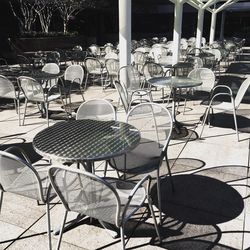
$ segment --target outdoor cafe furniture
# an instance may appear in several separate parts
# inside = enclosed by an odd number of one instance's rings
[[[183,114],[185,113],[186,105],[186,101],[189,100],[200,100],[202,105],[209,101],[212,89],[214,88],[216,82],[215,81],[215,75],[211,69],[205,68],[196,68],[198,69],[194,69],[189,73],[188,77],[193,79],[200,80],[202,81],[202,85],[201,85],[197,87],[191,88],[187,91],[186,95],[182,95],[182,99],[183,97],[185,99],[184,106]]]
[[[114,107],[108,100],[102,99],[91,99],[93,100],[89,100],[81,104],[77,111],[76,116],[76,120],[90,119],[97,120],[107,121],[108,120],[116,120],[116,112]]]
[[[41,84],[33,78],[24,76],[20,76],[17,80],[18,83],[20,88],[24,94],[25,98],[25,105],[24,110],[23,121],[22,125],[24,125],[26,113],[27,106],[28,102],[33,102],[41,104],[41,107],[38,106],[42,115],[46,114],[45,115],[47,120],[47,124],[49,127],[49,115],[48,110],[49,104],[51,101],[55,101],[57,99],[61,98],[61,94],[53,93],[52,90],[57,87],[56,85],[52,86],[45,94],[45,92]]]
[[[160,223],[161,221],[161,199],[162,197],[160,185],[160,168],[164,159],[165,159],[169,176],[171,177],[171,172],[168,160],[167,150],[173,126],[172,118],[170,113],[167,109],[156,103],[143,103],[137,105],[130,110],[127,116],[127,123],[135,127],[140,131],[141,139],[138,146],[125,154],[113,158],[108,161],[110,166],[119,172],[123,173],[124,179],[135,179],[144,174],[156,171],[157,181],[157,186],[158,206],[160,213]],[[173,183],[170,177],[171,183],[173,189]],[[166,175],[165,171],[164,175]]]
[[[172,100],[173,98],[172,105],[172,116],[174,124],[174,129],[172,135],[172,139],[178,138],[181,134],[181,131],[183,127],[181,123],[176,119],[176,107],[177,97],[176,92],[177,94],[177,89],[184,89],[196,87],[201,85],[203,81],[194,79],[187,77],[183,77],[169,76],[167,77],[155,77],[148,80],[151,84],[156,86],[163,87],[161,86],[170,87],[172,91]]]
[[[140,134],[138,130],[131,125],[122,122],[114,121],[103,121],[97,120],[86,119],[82,120],[76,120],[59,122],[54,125],[43,130],[34,137],[33,144],[34,148],[37,153],[50,159],[63,162],[82,163],[88,171],[92,172],[92,166],[94,161],[106,160],[125,153],[131,150],[137,146],[140,140]]]
[[[97,161],[106,160],[116,156],[121,155],[135,148],[140,143],[140,132],[133,126],[123,122],[113,121],[115,120],[107,121],[94,120],[88,119],[82,120],[74,120],[59,122],[54,125],[43,130],[34,137],[33,146],[37,153],[51,160],[64,163],[77,163],[77,166],[83,165],[84,169],[90,172],[94,171],[94,162]]]
[[[49,170],[49,177],[52,185],[59,197],[65,209],[57,245],[58,250],[60,247],[61,241],[64,230],[67,217],[69,211],[73,211],[97,219],[103,223],[108,223],[114,225],[120,229],[121,246],[120,249],[125,249],[126,244],[124,234],[125,226],[127,222],[141,207],[145,206],[145,202],[147,202],[151,216],[152,214],[155,230],[160,242],[161,242],[161,237],[157,225],[156,219],[149,194],[150,176],[146,176],[137,183],[122,180],[113,178],[103,178],[85,171],[64,167],[51,167]],[[145,189],[146,183],[148,187]]]
[[[112,87],[113,85],[114,87],[114,83],[117,79],[118,81],[118,74],[120,66],[119,65],[119,60],[115,59],[108,59],[106,60],[105,61],[105,65],[107,72],[107,81],[109,81]]]
[[[131,65],[127,65],[129,66],[124,66],[119,69],[119,71],[118,78],[120,83],[126,90],[128,95],[127,96],[127,101],[128,99],[131,106],[131,102],[133,102],[137,100],[141,102],[144,101],[152,101],[152,97],[150,88],[144,87],[145,84],[144,79],[141,75],[139,71],[133,66]],[[133,99],[135,96],[136,100]]]
[[[19,89],[15,87],[15,86],[9,79],[4,76],[0,75],[0,98],[9,99],[13,99],[14,101],[15,108],[18,115],[18,118],[19,126],[21,125],[20,120],[20,99],[23,99],[24,97],[23,93],[21,93]]]
[[[82,101],[85,101],[82,88],[84,76],[84,70],[82,66],[80,65],[71,65],[66,68],[64,75],[64,78],[61,78],[62,82],[62,89],[65,99],[65,105],[64,107],[67,114],[67,115],[72,115],[72,111],[76,110],[79,106],[79,102],[75,103],[72,103],[71,94],[74,93],[80,93],[81,97],[82,97]]]
[[[85,60],[86,76],[84,89],[86,90],[88,82],[91,79],[92,82],[95,82],[100,81],[103,88],[103,89],[106,87],[105,84],[106,75],[107,71],[106,72],[105,66],[101,61],[96,58],[92,57],[87,57]]]
[[[60,69],[58,65],[59,64],[53,63],[47,63],[43,66],[42,71],[43,72],[45,72],[51,74],[58,74],[60,73]],[[47,87],[49,81],[49,85],[50,87],[56,84],[57,84],[58,78],[54,78],[56,79],[51,79],[48,81],[45,80],[45,87]]]
[[[7,192],[22,196],[29,198],[46,205],[47,223],[47,229],[49,240],[49,244],[48,249],[52,249],[51,242],[50,217],[50,212],[49,203],[55,196],[55,192],[50,192],[51,188],[48,177],[47,172],[47,168],[42,169],[32,164],[30,160],[24,151],[20,148],[13,146],[15,147],[10,147],[4,151],[0,151],[0,210],[3,200],[3,194]]]
[[[202,129],[200,134],[200,138],[201,138],[204,128],[206,121],[210,114],[210,110],[218,110],[222,112],[229,111],[233,112],[234,121],[237,138],[238,142],[239,141],[239,137],[237,121],[236,113],[242,101],[242,100],[250,85],[250,78],[247,78],[241,85],[235,97],[233,95],[231,88],[225,85],[218,85],[214,87],[212,91],[215,93],[211,98],[211,99],[207,107],[202,123]],[[230,98],[230,102],[215,102],[217,98],[221,96],[227,96]],[[217,89],[221,90],[217,93],[216,91]]]

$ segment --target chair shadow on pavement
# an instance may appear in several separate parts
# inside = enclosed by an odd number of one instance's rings
[[[3,144],[0,146],[0,150],[4,150],[10,147],[14,146],[19,147],[25,151],[32,163],[36,162],[42,159],[42,158],[43,157],[36,153],[32,145],[32,142],[26,142],[26,140],[21,138],[16,138],[19,140],[24,142],[16,143],[11,143],[11,139],[9,142],[10,143]],[[16,139],[15,140],[16,142]]]
[[[219,242],[223,233],[217,224],[225,223],[234,219],[240,215],[244,208],[244,202],[242,196],[230,185],[217,179],[206,176],[194,174],[182,174],[178,175],[172,176],[174,184],[174,191],[172,189],[169,177],[163,178],[161,182],[162,200],[162,211],[164,215],[163,223],[160,230],[170,229],[169,230],[175,231],[175,236],[163,231],[161,233],[163,240],[161,247],[168,249],[211,249],[216,246],[220,249],[234,249],[233,247],[224,245]],[[153,203],[157,206],[156,184],[152,189]],[[152,239],[151,244],[154,244],[154,239]]]

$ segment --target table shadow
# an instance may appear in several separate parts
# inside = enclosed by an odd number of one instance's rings
[[[162,179],[161,184],[162,198],[161,196],[162,210],[166,217],[170,217],[183,222],[199,225],[213,225],[229,221],[237,217],[242,211],[244,207],[244,203],[240,194],[233,188],[229,185],[216,179],[205,176],[197,175],[179,175],[173,176],[174,192],[172,189],[169,177]],[[157,204],[156,185],[153,186],[152,191],[154,204]]]

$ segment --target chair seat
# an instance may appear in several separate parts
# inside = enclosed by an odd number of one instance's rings
[[[133,182],[123,181],[118,179],[110,178],[107,177],[103,179],[106,181],[113,186],[113,187],[117,192],[119,197],[120,197],[121,204],[120,219],[123,214],[125,206],[128,201],[128,198],[131,192],[136,185],[137,184]],[[126,213],[125,218],[125,219],[131,217],[129,216],[135,212],[135,211],[139,209],[145,200],[146,195],[146,191],[144,187],[143,186],[138,189],[129,206]]]
[[[124,155],[119,156],[112,159],[109,162],[111,166],[121,172],[133,174],[144,173],[154,170],[158,168],[161,160],[161,155],[162,147],[160,147],[158,143],[153,141],[144,140],[133,150],[129,152]]]
[[[55,95],[50,95],[48,98],[48,100],[49,102],[57,99],[60,98],[60,94],[53,94]]]
[[[233,111],[234,109],[234,105],[230,102],[222,102],[218,104],[212,104],[212,108],[214,109],[223,110],[227,110],[231,111],[229,110]]]

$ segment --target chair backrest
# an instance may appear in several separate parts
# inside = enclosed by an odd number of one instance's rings
[[[101,50],[99,46],[95,44],[93,44],[88,48],[90,51],[92,56],[100,56],[101,54]]]
[[[212,70],[207,68],[196,68],[198,69],[193,69],[188,75],[188,77],[195,79],[200,80],[202,81],[202,85],[197,87],[196,86],[196,90],[207,91],[205,92],[210,92],[215,85],[215,76]]]
[[[151,144],[152,150],[159,150],[163,152],[165,151],[168,145],[172,131],[173,127],[173,123],[171,115],[169,111],[165,108],[158,104],[154,103],[144,103],[137,105],[131,109],[127,116],[127,122],[132,125],[136,127],[140,132],[142,140],[141,139],[141,144],[146,144],[141,146],[147,146],[147,144]]]
[[[202,68],[203,66],[203,61],[200,57],[196,56],[191,56],[193,57],[189,57],[184,61],[187,62],[191,63],[193,64],[193,68],[195,69],[198,68]]]
[[[3,98],[8,98],[15,99],[17,98],[15,88],[12,82],[4,76],[0,75],[0,97]]]
[[[105,58],[104,56],[105,60],[112,59],[117,59],[118,61],[118,54],[116,52],[113,51],[106,53]]]
[[[87,70],[89,74],[101,74],[103,69],[101,63],[98,59],[91,57],[89,57],[85,59],[85,64],[86,70]]]
[[[42,71],[43,71],[47,73],[53,74],[57,74],[61,71],[60,70],[59,66],[55,63],[47,63],[43,66]]]
[[[18,76],[18,82],[20,89],[22,89],[23,92],[25,96],[28,100],[33,101],[43,102],[45,101],[44,92],[42,87],[40,83],[38,83],[35,79],[28,77],[24,76],[20,76],[19,78]]]
[[[114,84],[117,91],[122,102],[125,112],[127,113],[129,109],[129,104],[131,99],[131,95],[129,94],[127,90],[119,81],[115,81]]]
[[[82,84],[84,76],[84,71],[81,65],[71,65],[67,67],[65,72],[64,74],[64,78],[66,81],[75,82],[81,84]]]
[[[147,60],[147,54],[141,51],[136,51],[139,49],[136,49],[136,50],[132,55],[133,62],[134,66],[138,71],[142,73],[142,68],[145,63]]]
[[[76,116],[76,120],[88,119],[99,120],[116,120],[116,113],[114,108],[110,102],[106,100],[102,99],[94,99],[85,102],[81,104],[77,111]]]
[[[238,108],[244,96],[250,85],[250,77],[248,77],[241,85],[239,89],[235,98],[235,107]]]
[[[114,44],[108,43],[104,45],[104,50],[105,54],[109,54],[110,52],[114,52],[115,50],[114,46],[112,45]]]
[[[148,80],[153,77],[158,77],[163,76],[164,72],[162,66],[156,63],[151,62],[147,62],[149,63],[144,64],[143,69],[143,74],[146,80]]]
[[[146,61],[147,57],[145,53],[140,51],[135,51],[133,54],[133,59],[135,64],[141,64],[143,65]]]
[[[174,74],[176,76],[180,76],[187,77],[189,73],[190,72],[191,72],[194,67],[193,63],[187,62],[180,62],[178,63],[174,65],[173,64]]]
[[[120,68],[119,73],[119,80],[122,85],[129,91],[137,90],[141,88],[141,80],[139,71],[134,67],[131,65],[127,65],[129,66],[124,66]]]
[[[60,72],[60,68],[59,68],[58,64],[54,63],[47,63],[43,66],[42,71],[50,74],[58,74]],[[53,85],[57,84],[58,79],[51,79],[50,82],[51,85]]]
[[[25,161],[25,159],[20,158],[13,154],[5,151],[0,151],[0,187],[4,191],[9,192],[20,195],[40,201],[44,201],[44,196],[42,193],[42,187],[40,179],[36,171],[29,163]]]
[[[108,75],[117,76],[118,76],[119,68],[119,61],[116,59],[107,59],[105,62],[106,70],[107,68]]]
[[[85,215],[119,226],[120,210],[120,199],[115,189],[111,185],[101,178],[93,174],[75,169],[73,169],[62,167],[51,167],[48,172],[51,183],[53,187],[63,204],[66,210],[85,214]]]
[[[152,48],[149,53],[149,56],[154,59],[154,60],[157,64],[159,62],[159,58],[163,57],[161,56],[166,56],[168,51],[167,48],[163,47],[163,45],[160,46],[156,47],[154,47]]]

